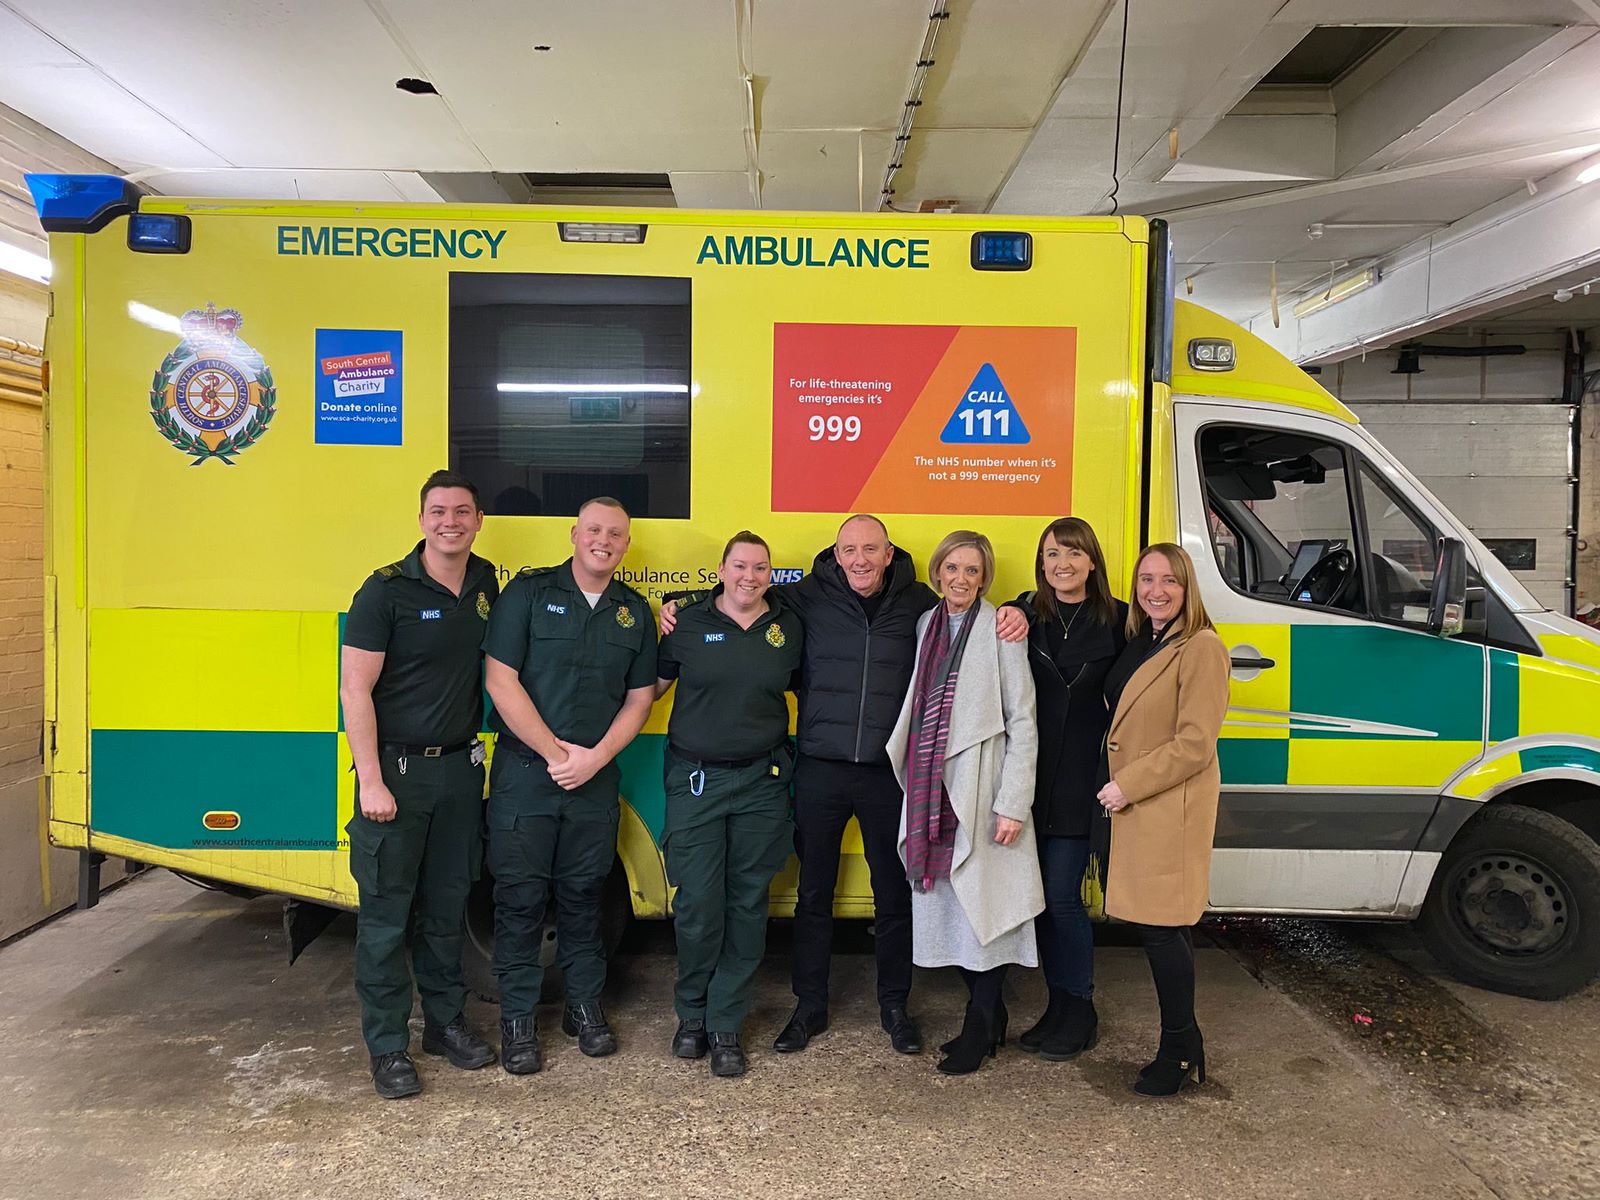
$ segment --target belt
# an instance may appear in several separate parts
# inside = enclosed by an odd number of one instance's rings
[[[731,769],[740,769],[772,760],[773,750],[753,757],[738,759],[718,759],[704,758],[684,752],[669,744],[669,748],[675,757],[687,763],[692,763],[700,767],[711,767]]]
[[[426,758],[438,758],[454,754],[467,749],[474,745],[479,740],[475,737],[460,742],[444,745],[428,745],[387,742],[382,744],[382,749],[385,753],[400,756],[418,756]]]

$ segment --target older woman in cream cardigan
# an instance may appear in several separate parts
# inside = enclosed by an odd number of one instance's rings
[[[917,667],[887,752],[906,794],[899,846],[912,887],[913,961],[920,966],[960,967],[971,996],[960,1035],[944,1045],[939,1070],[950,1075],[974,1072],[1004,1039],[1007,1015],[1000,994],[1007,964],[1038,965],[1033,919],[1045,906],[1031,814],[1036,756],[1035,695],[1025,644],[1001,642],[996,635],[996,609],[982,598],[995,576],[994,552],[986,536],[962,529],[945,537],[930,560],[929,577],[944,601],[919,620]]]

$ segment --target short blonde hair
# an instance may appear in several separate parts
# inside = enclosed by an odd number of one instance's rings
[[[956,530],[945,536],[938,545],[929,561],[929,583],[943,595],[938,586],[938,577],[943,563],[955,550],[965,547],[972,547],[978,550],[983,566],[984,577],[976,595],[981,599],[995,580],[996,564],[992,546],[986,535],[970,530]]]
[[[1144,560],[1155,553],[1166,557],[1179,586],[1183,588],[1184,598],[1180,617],[1181,627],[1172,644],[1181,643],[1203,629],[1215,629],[1206,611],[1198,589],[1194,564],[1187,552],[1174,543],[1162,542],[1145,546],[1136,559],[1130,584],[1128,617],[1126,631],[1129,638],[1137,636],[1149,622],[1150,618],[1138,601],[1137,585],[1140,569]]]

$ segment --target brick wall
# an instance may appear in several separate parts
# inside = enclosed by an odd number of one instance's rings
[[[0,939],[25,928],[72,902],[75,894],[75,860],[71,854],[48,849],[43,835],[40,742],[43,714],[43,457],[41,406],[13,397],[15,372],[37,364],[0,351],[8,366],[0,380],[0,508]],[[0,336],[37,345],[42,339],[46,307],[46,289],[0,274]]]

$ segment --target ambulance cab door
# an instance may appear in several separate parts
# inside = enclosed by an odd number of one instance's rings
[[[1415,910],[1428,873],[1406,874],[1446,779],[1482,754],[1485,725],[1485,648],[1428,631],[1429,605],[1440,537],[1452,528],[1359,428],[1334,418],[1264,406],[1179,398],[1175,406],[1179,513],[1184,545],[1195,561],[1202,596],[1233,657],[1231,704],[1219,745],[1222,791],[1211,880],[1213,909],[1374,915]]]

